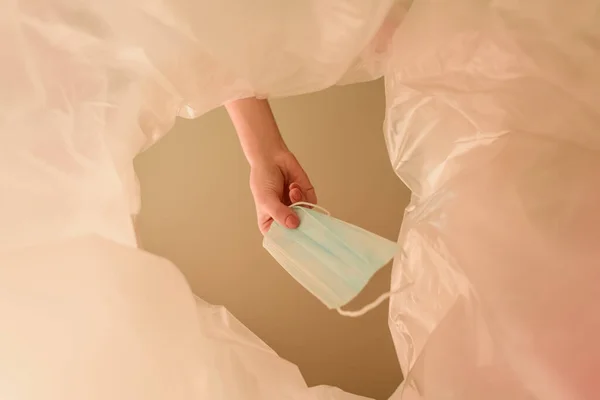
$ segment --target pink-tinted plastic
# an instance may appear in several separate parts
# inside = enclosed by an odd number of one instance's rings
[[[172,0],[0,0],[0,322],[0,398],[9,400],[152,399],[279,399],[340,400],[357,398],[330,387],[307,388],[296,367],[283,360],[222,309],[195,299],[174,265],[137,249],[131,215],[138,211],[137,185],[132,165],[133,157],[168,131],[176,116],[195,117],[234,98],[284,96],[385,76],[387,96],[386,137],[393,168],[414,193],[400,235],[392,286],[409,284],[390,304],[390,326],[406,381],[391,398],[396,400],[433,399],[467,400],[596,399],[600,384],[593,373],[600,368],[600,314],[596,309],[600,284],[600,185],[600,5],[597,0],[420,0],[244,1]]]
[[[399,239],[402,249],[394,262],[393,285],[412,285],[392,300],[389,323],[406,380],[395,399],[520,400],[596,399],[600,390],[600,383],[593,373],[600,368],[600,313],[596,310],[600,294],[600,211],[600,126],[600,3],[596,1],[472,1],[415,1],[393,38],[391,63],[386,74],[387,102],[386,137],[393,168],[413,192]]]

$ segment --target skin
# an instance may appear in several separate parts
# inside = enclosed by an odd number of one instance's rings
[[[256,208],[258,227],[263,235],[267,232],[273,220],[291,229],[297,228],[299,224],[299,218],[289,207],[292,203],[303,201],[316,204],[317,200],[316,192],[307,175],[293,154],[287,147],[280,133],[268,101],[254,98],[248,98],[230,102],[225,105],[236,131],[244,153],[250,165],[250,185]]]

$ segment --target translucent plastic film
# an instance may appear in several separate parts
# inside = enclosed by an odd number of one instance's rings
[[[398,240],[403,249],[395,261],[392,285],[406,284],[410,288],[393,298],[390,310],[390,327],[406,380],[395,399],[507,399],[596,399],[600,390],[600,384],[594,373],[600,366],[600,315],[597,311],[600,270],[600,211],[600,124],[600,3],[596,1],[473,1],[415,1],[393,39],[391,64],[386,75],[387,101],[386,137],[393,167],[414,193]]]
[[[380,26],[388,18],[392,0],[362,1],[358,0],[293,2],[285,5],[277,0],[263,0],[247,3],[238,0],[206,1],[107,0],[102,2],[87,0],[0,0],[0,47],[4,61],[0,78],[0,124],[3,140],[0,152],[2,170],[12,172],[0,174],[1,201],[0,248],[31,244],[62,236],[72,236],[90,232],[100,233],[125,243],[132,240],[129,218],[122,208],[127,206],[132,214],[137,212],[138,203],[132,159],[141,150],[155,141],[170,129],[176,115],[195,117],[234,98],[252,96],[281,96],[323,89],[342,79],[352,79],[353,72],[362,79],[376,76],[375,66],[381,57],[364,57],[361,53],[377,55],[383,51]]]
[[[0,257],[0,317],[3,322],[0,346],[0,393],[1,399],[88,400],[123,399],[213,399],[220,400],[239,399],[358,400],[364,399],[327,386],[308,389],[297,367],[282,359],[221,307],[214,307],[193,296],[184,278],[172,264],[151,254],[92,235],[11,252]]]
[[[231,99],[253,96],[289,95],[323,89],[343,80],[374,78],[384,55],[379,28],[388,17],[392,1],[281,2],[272,0],[244,1],[64,0],[0,0],[0,254],[0,399],[5,400],[154,400],[282,400],[352,400],[361,398],[330,387],[308,388],[297,368],[280,357],[223,310],[196,300],[174,265],[138,250],[131,215],[137,213],[138,201],[132,162],[135,155],[169,131],[176,116],[195,117]]]
[[[139,209],[132,158],[168,131],[176,116],[195,117],[234,98],[284,96],[320,90],[333,85],[385,76],[387,96],[386,139],[393,168],[414,193],[400,235],[392,286],[408,288],[391,299],[389,324],[406,380],[392,399],[463,400],[500,399],[586,400],[598,398],[600,383],[593,373],[600,368],[600,314],[595,310],[600,286],[600,185],[600,3],[596,0],[422,0],[244,1],[130,0],[0,0],[0,322],[0,398],[10,400],[149,399],[265,399],[348,400],[358,398],[330,387],[307,388],[297,368],[281,358],[222,309],[196,300],[173,265],[137,249],[131,217]]]

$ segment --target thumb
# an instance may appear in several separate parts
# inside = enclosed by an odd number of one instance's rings
[[[299,218],[291,208],[285,205],[276,197],[273,197],[268,199],[265,203],[264,212],[266,212],[272,219],[276,221],[281,225],[291,229],[297,228],[300,222]]]

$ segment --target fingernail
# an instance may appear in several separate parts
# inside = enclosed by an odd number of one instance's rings
[[[286,218],[285,223],[286,227],[290,229],[294,229],[294,228],[298,227],[299,223],[299,218],[295,215],[290,215]]]

